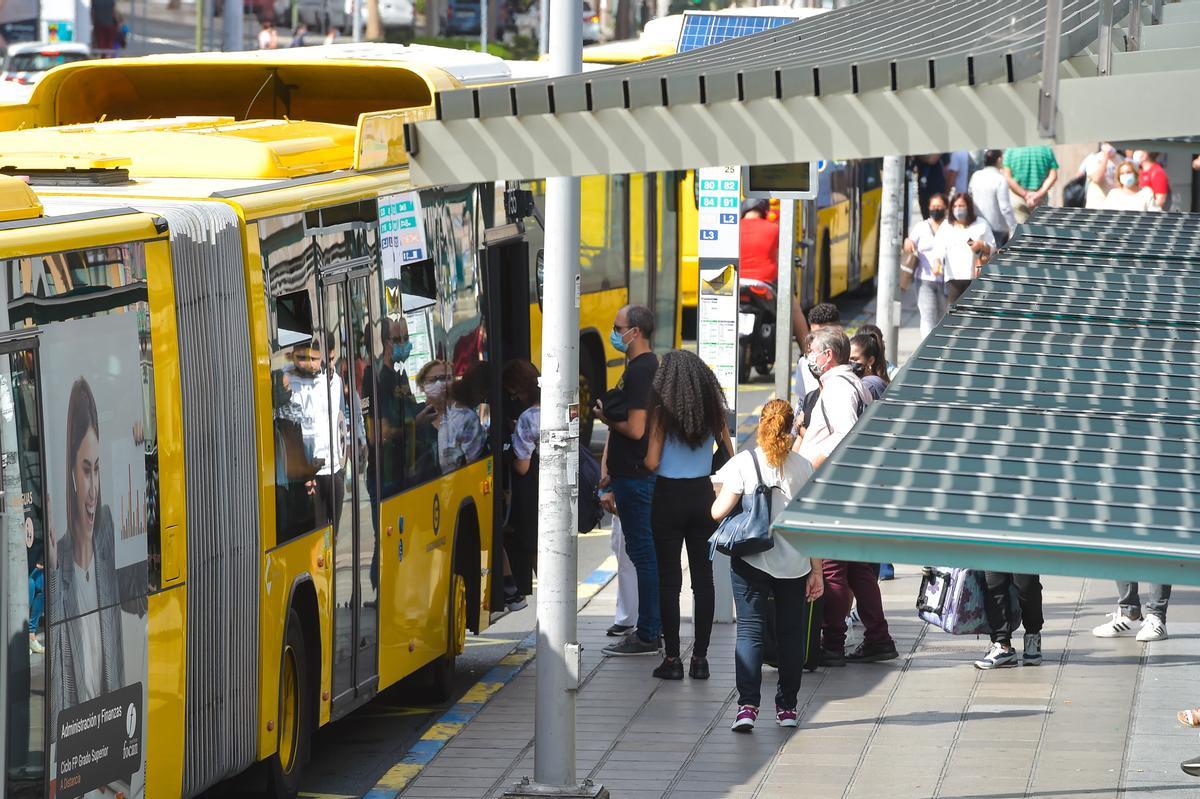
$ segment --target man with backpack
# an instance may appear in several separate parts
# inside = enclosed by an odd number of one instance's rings
[[[894,659],[898,654],[885,619],[878,583],[879,564],[825,560],[823,566],[825,585],[825,604],[822,630],[823,664],[829,666],[843,666],[848,662],[873,662]],[[797,445],[797,451],[818,469],[851,430],[872,398],[849,364],[850,342],[840,327],[827,327],[814,331],[808,358],[809,368],[820,383],[820,393],[813,407],[808,427]],[[850,653],[845,653],[846,617],[855,599],[865,629],[863,642]]]

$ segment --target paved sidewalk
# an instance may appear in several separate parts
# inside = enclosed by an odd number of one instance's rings
[[[970,665],[987,648],[984,640],[953,638],[918,621],[913,608],[920,573],[906,566],[895,581],[883,584],[886,608],[901,660],[806,673],[801,692],[801,725],[796,731],[777,729],[769,712],[752,735],[734,734],[727,729],[733,714],[733,625],[717,625],[711,648],[712,680],[667,682],[650,677],[656,658],[601,658],[615,601],[615,583],[611,583],[580,613],[579,622],[586,678],[578,702],[578,773],[604,783],[615,799],[662,797],[863,797],[968,799],[1137,797],[1175,799],[1200,795],[1200,782],[1181,774],[1177,764],[1200,746],[1195,734],[1178,727],[1173,712],[1197,701],[1195,664],[1200,660],[1200,589],[1177,589],[1170,611],[1171,640],[1143,646],[1130,639],[1096,640],[1089,631],[1113,607],[1115,586],[1106,582],[1046,577],[1045,666],[983,673]],[[493,797],[531,771],[535,661],[494,698],[403,792],[402,797]],[[764,698],[774,694],[775,671],[764,668]]]

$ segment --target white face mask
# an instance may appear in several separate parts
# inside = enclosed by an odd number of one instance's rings
[[[961,222],[966,221],[967,217],[967,208],[959,207],[954,209],[954,216],[956,220]]]

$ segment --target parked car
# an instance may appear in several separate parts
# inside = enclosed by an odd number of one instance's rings
[[[479,2],[464,2],[451,0],[448,9],[445,30],[446,34],[452,36],[458,35],[463,36],[480,35],[481,9]]]
[[[49,69],[63,64],[90,59],[92,55],[89,45],[76,42],[30,42],[9,45],[5,58],[3,72],[0,76],[3,80],[24,85],[35,85]]]
[[[597,44],[601,42],[601,34],[600,17],[585,4],[583,13],[582,36],[582,41],[584,45]]]

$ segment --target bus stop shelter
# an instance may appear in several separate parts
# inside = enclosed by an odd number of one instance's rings
[[[1023,145],[1191,136],[1200,128],[1200,104],[1194,102],[1200,80],[1200,2],[1148,3],[1141,0],[1004,0],[982,3],[970,0],[867,0],[845,8],[709,48],[600,72],[442,93],[429,118],[408,124],[407,143],[415,182],[429,183],[670,170],[729,164],[767,164]]]
[[[872,404],[862,420],[779,520],[777,531],[797,538],[806,551],[839,559],[957,565],[1020,573],[1040,573],[1200,585],[1200,305],[1200,218],[1190,215],[1043,208],[1019,232],[913,355],[881,401]]]

